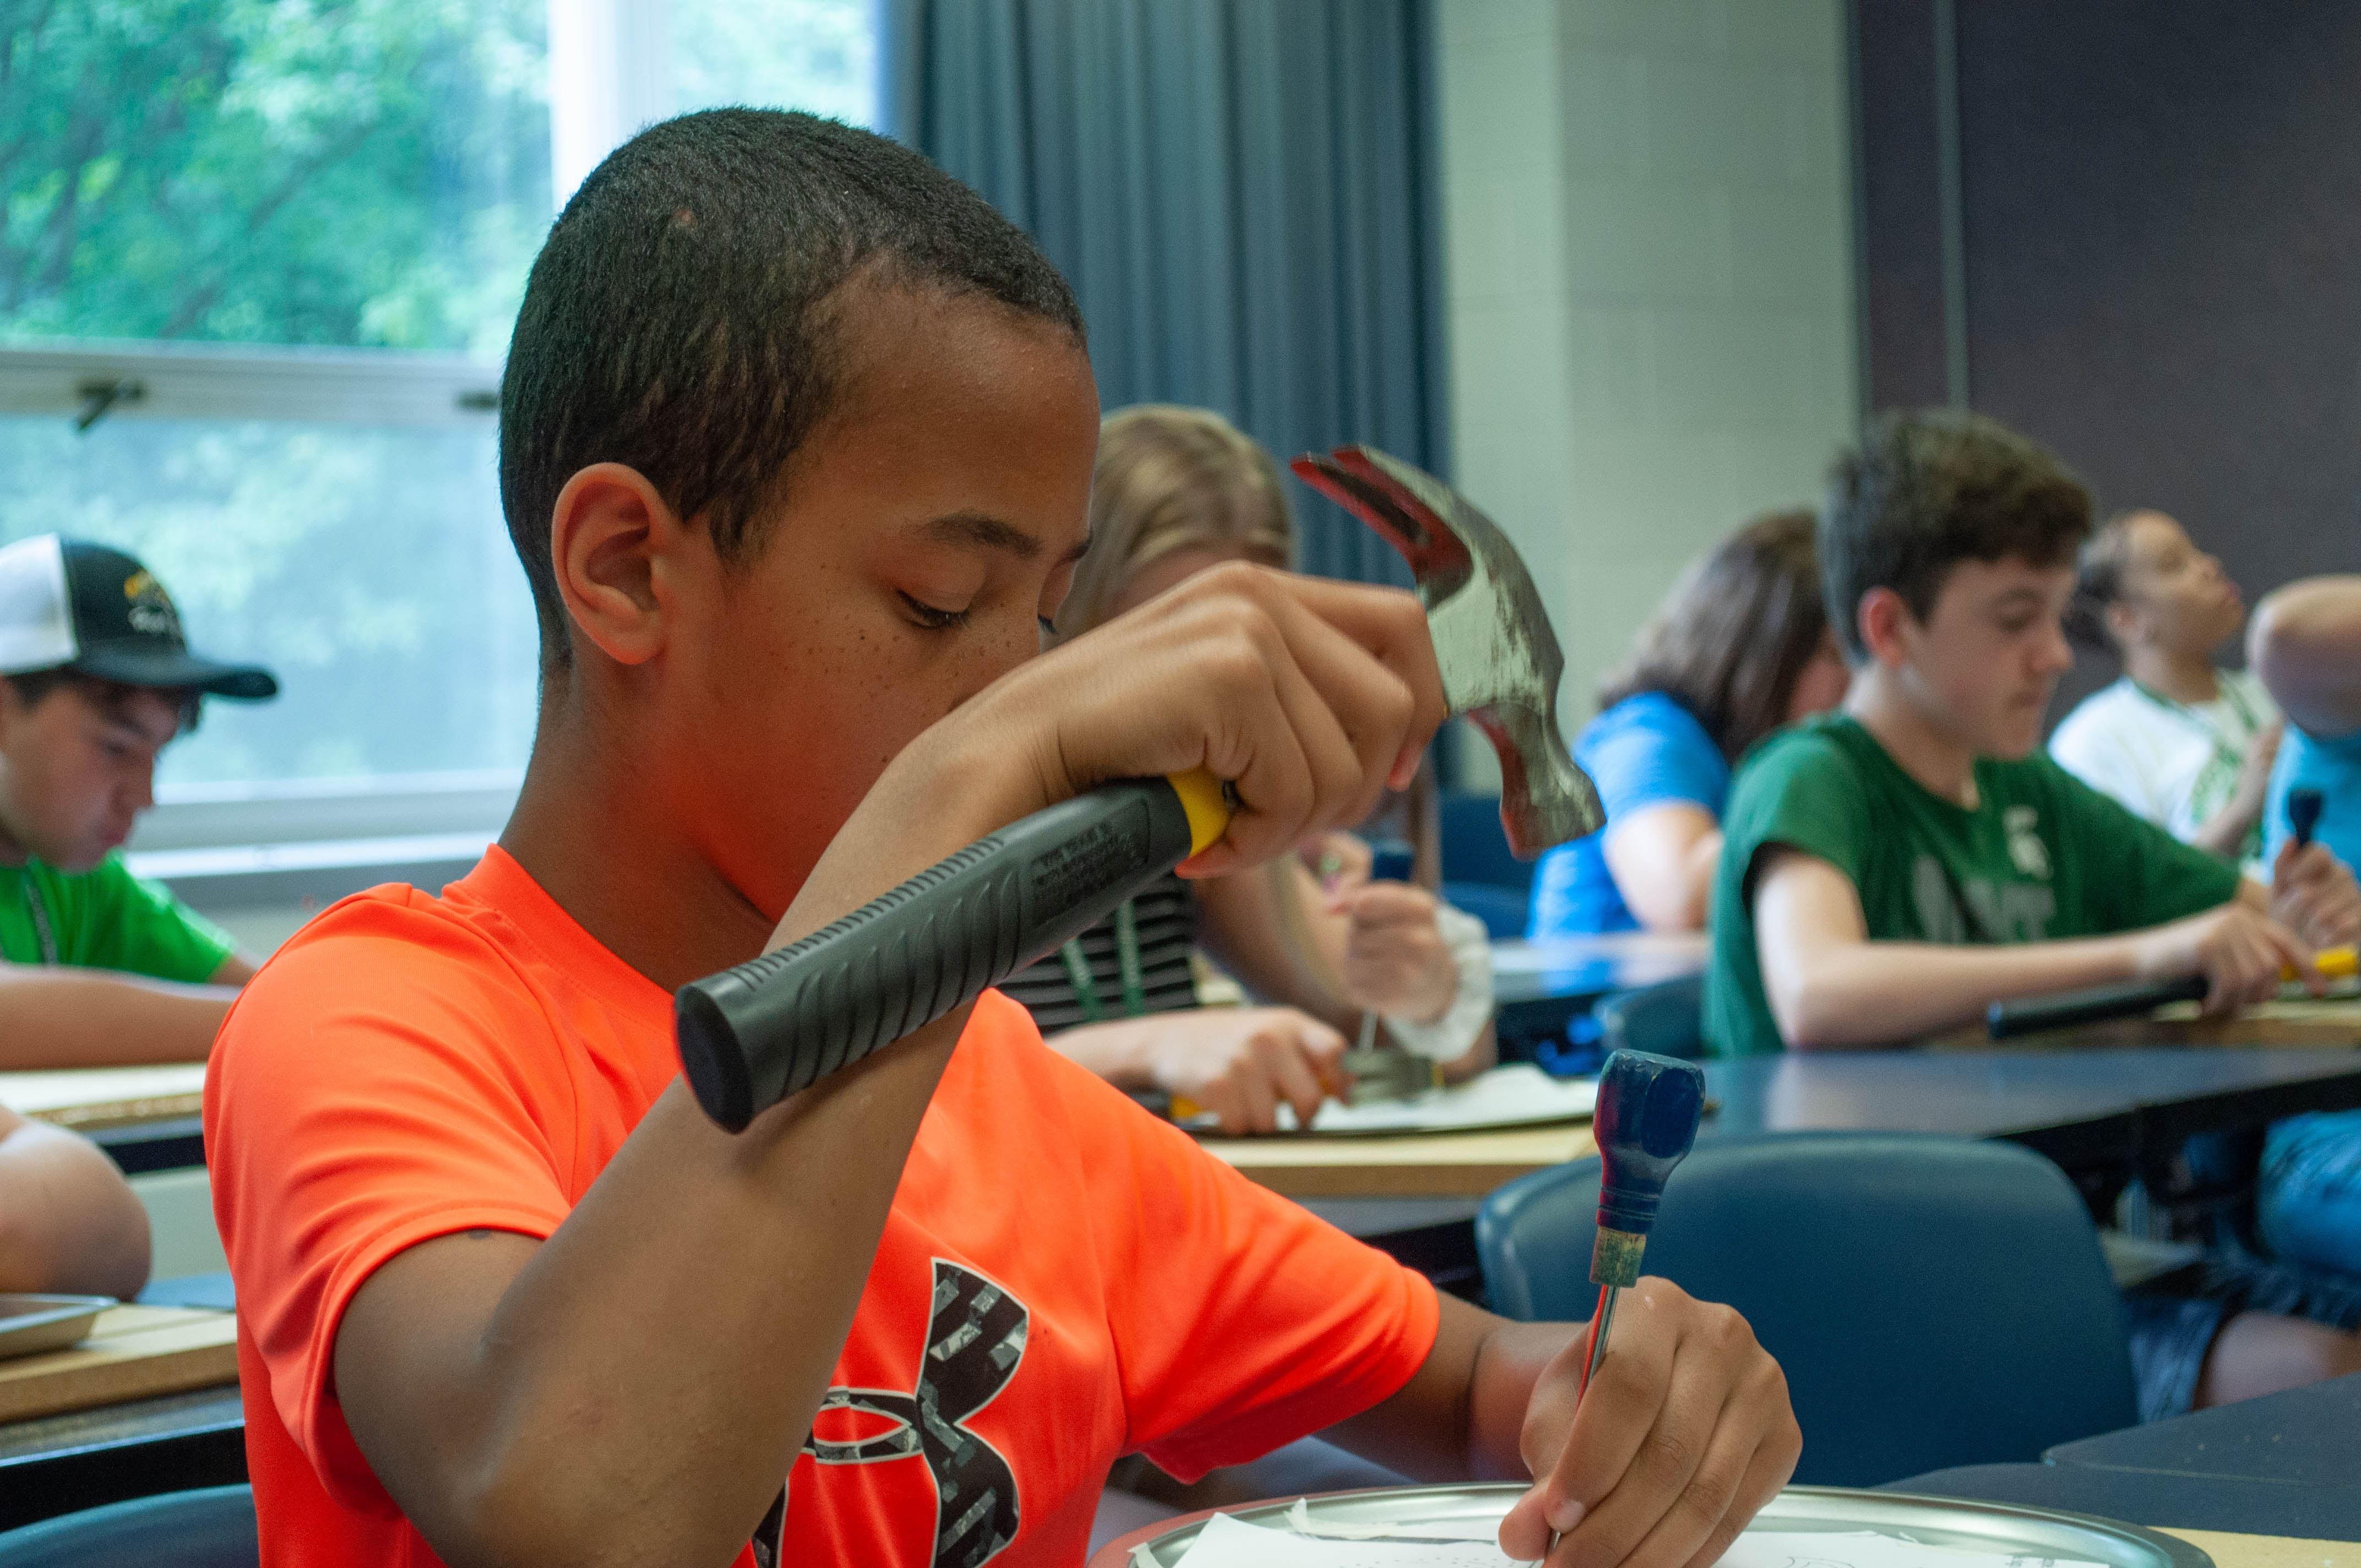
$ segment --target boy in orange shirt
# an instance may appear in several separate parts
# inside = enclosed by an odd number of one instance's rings
[[[544,705],[525,791],[498,848],[440,899],[384,888],[324,913],[252,981],[224,1028],[205,1110],[218,1212],[240,1292],[241,1377],[266,1563],[873,1563],[948,1567],[1077,1562],[1109,1462],[1137,1449],[1185,1477],[1314,1431],[1413,1474],[1536,1476],[1502,1530],[1510,1553],[1570,1568],[1705,1568],[1791,1471],[1799,1445],[1780,1374],[1734,1313],[1643,1281],[1576,1416],[1576,1327],[1510,1324],[1465,1305],[1240,1178],[1043,1046],[1023,1010],[994,993],[789,1099],[735,1138],[708,1124],[677,1078],[669,992],[813,930],[991,829],[1108,778],[1211,766],[1243,799],[1228,837],[1189,867],[1208,873],[1265,859],[1405,783],[1444,707],[1422,617],[1406,596],[1238,567],[1213,572],[1051,655],[1032,657],[1081,554],[1098,406],[1071,293],[1020,233],[906,148],[809,116],[730,109],[659,125],[615,153],[573,198],[535,266],[503,379],[503,498],[543,620]]]

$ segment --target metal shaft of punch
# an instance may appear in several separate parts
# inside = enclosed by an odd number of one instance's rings
[[[1577,1404],[1603,1362],[1620,1289],[1611,1284],[1601,1286],[1598,1304],[1595,1311],[1589,1353],[1582,1382],[1577,1393]]]

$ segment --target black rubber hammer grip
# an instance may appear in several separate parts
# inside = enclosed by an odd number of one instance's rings
[[[1123,780],[1045,809],[971,844],[858,910],[788,947],[682,987],[675,997],[678,1046],[686,1075],[708,1116],[733,1133],[781,1100],[957,1008],[1090,927],[1192,852],[1191,817],[1172,780]]]

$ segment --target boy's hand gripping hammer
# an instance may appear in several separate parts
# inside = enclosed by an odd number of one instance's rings
[[[1609,1055],[1600,1076],[1593,1131],[1601,1162],[1598,1220],[1590,1278],[1601,1288],[1577,1402],[1603,1361],[1620,1290],[1635,1285],[1667,1177],[1693,1146],[1703,1111],[1705,1080],[1697,1063],[1622,1049]]]
[[[1201,767],[1169,778],[1116,780],[987,835],[847,916],[794,944],[680,988],[675,1029],[686,1077],[708,1116],[733,1132],[784,1098],[953,1010],[1077,936],[1183,860],[1222,838],[1236,802],[1224,783]],[[1503,773],[1502,823],[1511,847],[1522,859],[1598,828],[1604,817],[1590,782],[1568,755],[1554,718],[1562,656],[1538,594],[1509,539],[1475,507],[1433,477],[1368,447],[1348,447],[1296,460],[1295,472],[1394,544],[1410,566],[1427,620],[1450,712],[1474,721],[1494,743]]]

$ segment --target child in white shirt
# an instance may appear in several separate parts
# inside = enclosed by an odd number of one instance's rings
[[[2243,597],[2214,557],[2196,548],[2177,521],[2155,510],[2121,513],[2099,529],[2081,554],[2076,619],[2088,640],[2110,643],[2123,658],[2125,676],[2081,703],[2054,733],[2048,748],[2055,760],[2086,783],[2182,839],[2260,872],[2260,825],[2281,727],[2278,709],[2251,673],[2216,668],[2213,652],[2240,632],[2247,615]]]

